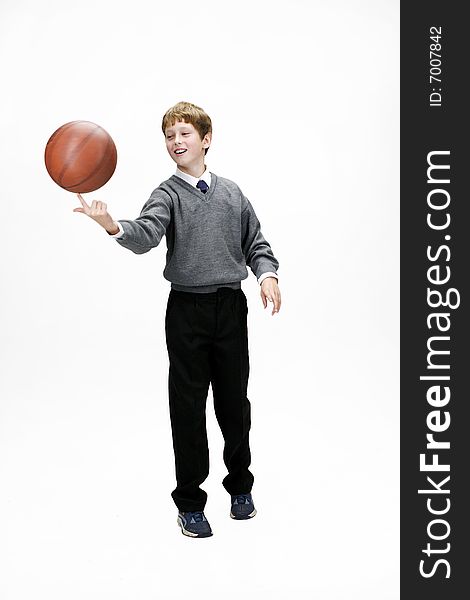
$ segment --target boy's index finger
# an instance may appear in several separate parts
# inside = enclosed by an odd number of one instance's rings
[[[90,208],[83,198],[81,194],[79,193],[77,193],[77,195],[83,207],[87,209],[91,209]]]

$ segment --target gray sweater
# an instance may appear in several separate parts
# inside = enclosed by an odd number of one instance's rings
[[[270,246],[261,233],[260,224],[251,204],[234,182],[211,173],[211,184],[206,194],[174,174],[154,190],[142,209],[139,217],[134,220],[118,220],[123,229],[123,235],[115,239],[119,244],[137,254],[142,254],[157,246],[165,234],[167,243],[166,265],[162,275],[172,283],[172,288],[188,291],[211,291],[223,285],[240,288],[240,281],[248,277],[247,265],[258,279],[265,272],[276,272],[279,264],[274,256]]]

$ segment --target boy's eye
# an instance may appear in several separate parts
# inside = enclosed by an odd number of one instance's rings
[[[189,135],[189,132],[184,132],[183,135]]]
[[[169,135],[167,137],[168,141],[170,138],[171,140],[173,136]]]

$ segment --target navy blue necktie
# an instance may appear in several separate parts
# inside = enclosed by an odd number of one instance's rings
[[[201,192],[205,194],[207,191],[209,187],[205,181],[203,180],[199,180],[196,185],[197,188],[200,189]]]

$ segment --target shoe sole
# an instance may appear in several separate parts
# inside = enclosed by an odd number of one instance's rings
[[[201,538],[210,537],[213,535],[212,532],[205,534],[198,534],[185,529],[181,518],[179,517],[178,516],[177,521],[177,522],[180,527],[183,534],[189,537],[197,538]]]
[[[253,517],[257,514],[257,510],[255,508],[251,513],[245,516],[236,516],[231,512],[230,511],[230,516],[232,519],[239,520],[245,520],[249,519]]]

